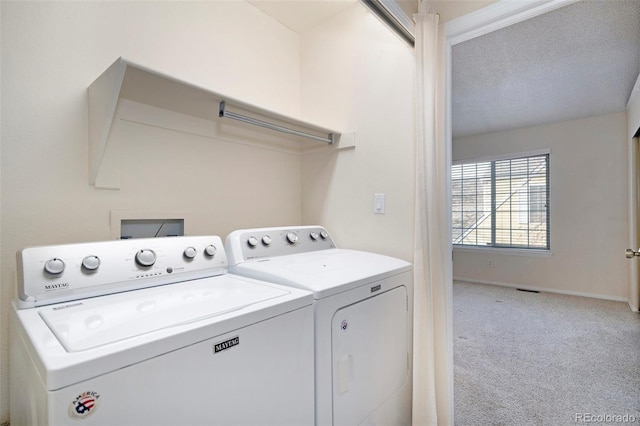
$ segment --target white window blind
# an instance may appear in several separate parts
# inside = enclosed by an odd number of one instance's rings
[[[550,249],[549,224],[549,154],[452,165],[452,241],[453,245],[527,249]]]

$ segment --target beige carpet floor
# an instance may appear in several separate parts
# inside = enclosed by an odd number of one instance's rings
[[[597,424],[640,424],[640,314],[631,312],[626,303],[547,293],[531,293],[503,287],[457,282],[454,286],[454,401],[456,425],[571,425],[588,423]]]

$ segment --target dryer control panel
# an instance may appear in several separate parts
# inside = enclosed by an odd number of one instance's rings
[[[249,260],[274,257],[337,248],[326,229],[320,226],[299,226],[297,227],[281,227],[246,229],[234,231],[226,238],[225,247],[231,266]]]
[[[222,241],[219,236],[189,236],[122,240],[25,248],[17,253],[19,309],[97,296],[218,275],[226,273],[228,264]]]

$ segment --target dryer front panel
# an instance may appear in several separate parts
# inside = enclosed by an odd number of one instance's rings
[[[371,415],[405,383],[409,370],[408,319],[408,303],[406,287],[397,287],[379,295],[342,308],[335,312],[332,322],[333,425],[360,424]]]

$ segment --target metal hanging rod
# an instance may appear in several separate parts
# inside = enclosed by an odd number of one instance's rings
[[[327,137],[322,137],[291,129],[271,123],[225,110],[225,101],[221,101],[219,105],[219,117],[223,118],[226,117],[240,121],[249,124],[266,128],[280,132],[299,136],[333,145],[334,139],[334,133],[329,133]]]

